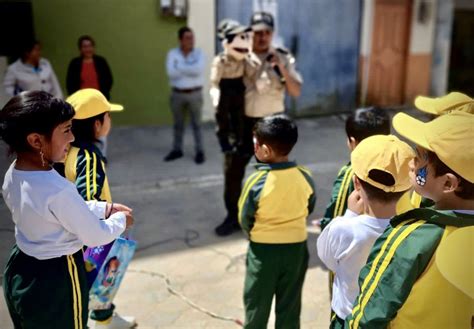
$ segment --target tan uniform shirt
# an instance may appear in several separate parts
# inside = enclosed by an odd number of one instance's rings
[[[261,118],[276,113],[284,112],[284,107],[285,85],[280,81],[280,77],[276,74],[272,66],[266,59],[270,52],[263,54],[257,54],[263,65],[256,67],[246,67],[245,74],[246,93],[245,98],[245,113],[247,117]],[[295,68],[295,60],[293,56],[285,50],[278,48],[275,52],[281,62],[289,72],[290,76],[300,83],[304,83],[302,78]]]
[[[255,55],[247,56],[244,60],[238,61],[231,56],[221,53],[215,56],[211,65],[211,73],[210,75],[211,87],[219,88],[219,83],[221,79],[232,79],[236,78],[243,77],[246,66],[250,66],[248,69],[256,70],[258,68],[259,64],[255,58]]]

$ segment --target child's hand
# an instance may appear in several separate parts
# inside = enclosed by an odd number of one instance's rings
[[[364,209],[364,204],[360,194],[357,190],[354,190],[350,195],[348,198],[348,209],[355,213],[359,214],[359,215],[363,213]]]
[[[132,213],[127,211],[123,211],[126,216],[126,229],[130,228],[134,223],[134,219]]]
[[[117,203],[113,203],[112,205],[112,209],[111,214],[113,214],[117,212],[128,212],[132,213],[133,211],[132,209],[122,204]]]

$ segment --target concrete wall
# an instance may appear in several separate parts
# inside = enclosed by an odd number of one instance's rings
[[[215,0],[190,0],[189,4],[188,25],[194,30],[196,38],[196,46],[203,50],[207,58],[207,63],[205,71],[206,78],[203,90],[204,97],[203,116],[203,120],[207,121],[210,120],[214,120],[214,110],[212,106],[209,94],[209,75],[211,61],[215,54],[215,19],[216,21],[215,12]]]
[[[431,69],[432,73],[430,88],[430,93],[434,96],[440,96],[447,93],[450,55],[452,29],[453,23],[453,17],[454,5],[452,0],[444,0],[438,2],[438,7],[436,19],[435,37],[433,47],[433,53]]]
[[[414,0],[412,7],[412,14],[409,53],[407,60],[405,91],[405,103],[411,103],[417,95],[425,95],[429,94],[431,82],[432,51],[434,42],[437,5],[437,0],[423,1],[425,5],[425,15],[426,17],[424,21],[420,21],[419,17],[421,9],[421,4],[422,0]]]
[[[76,0],[72,1],[56,0],[32,1],[36,37],[43,43],[43,56],[50,60],[64,89],[67,68],[69,61],[78,54],[76,43],[80,35],[89,34],[96,39],[98,53],[107,59],[112,69],[114,77],[114,85],[112,91],[112,101],[124,104],[126,110],[122,113],[114,115],[114,124],[160,124],[172,122],[168,102],[169,90],[164,61],[168,50],[177,45],[177,29],[181,26],[186,25],[186,21],[169,17],[165,18],[160,15],[159,0],[141,0],[137,1],[123,0]]]

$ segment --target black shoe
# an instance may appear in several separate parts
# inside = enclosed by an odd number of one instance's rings
[[[201,164],[205,162],[205,157],[203,152],[201,151],[199,152],[197,152],[195,156],[194,160],[196,164]]]
[[[164,159],[165,162],[172,161],[176,159],[181,158],[183,156],[183,152],[179,150],[172,150]]]
[[[227,219],[225,221],[215,228],[215,232],[217,235],[222,237],[227,236],[233,234],[233,233],[241,230],[240,226],[237,221],[231,221]]]

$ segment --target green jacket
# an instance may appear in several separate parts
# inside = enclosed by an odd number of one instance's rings
[[[346,319],[345,328],[378,328],[404,329],[427,328],[433,329],[450,328],[470,328],[471,318],[473,314],[473,299],[455,284],[452,277],[446,275],[440,256],[460,233],[468,233],[474,236],[474,216],[453,211],[438,211],[430,209],[414,209],[393,218],[391,224],[375,243],[366,265],[360,272],[359,281],[360,292],[355,302],[352,314]],[[474,256],[474,249],[472,244],[465,249],[454,253],[450,251],[448,255],[452,262],[450,267],[463,268],[466,259],[472,260]]]
[[[334,218],[344,215],[347,208],[347,200],[349,196],[354,190],[353,177],[353,172],[351,162],[341,168],[333,185],[330,202],[327,206],[324,216],[321,221],[321,229],[324,229],[330,222]]]
[[[306,221],[309,214],[313,211],[316,199],[314,184],[308,169],[297,165],[293,162],[286,163],[264,164],[257,165],[257,172],[251,175],[244,186],[239,202],[239,222],[244,231],[249,235],[251,241],[259,243],[275,244],[304,242],[307,238]]]

